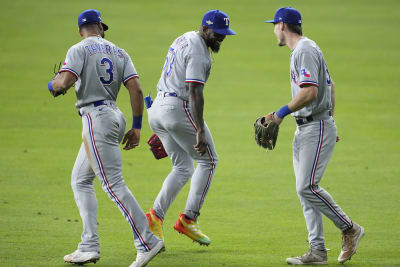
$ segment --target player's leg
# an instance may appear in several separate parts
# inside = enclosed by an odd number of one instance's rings
[[[75,201],[79,211],[83,224],[83,231],[81,236],[81,240],[76,251],[64,257],[65,262],[76,263],[81,264],[91,262],[97,262],[100,258],[100,250],[99,239],[97,231],[97,201],[93,185],[93,182],[95,175],[91,167],[85,151],[85,145],[83,142],[75,162],[71,177],[71,184],[74,194]]]
[[[155,100],[152,106],[148,111],[149,123],[154,133],[158,135],[172,163],[172,169],[166,178],[158,195],[154,202],[153,209],[159,219],[163,220],[169,207],[179,192],[191,177],[194,171],[193,161],[189,155],[178,145],[173,136],[179,126],[182,119],[179,113],[180,107],[182,101],[175,97],[168,97],[158,96]]]
[[[168,132],[169,137],[175,141],[174,145],[166,150],[168,154],[178,151],[180,155],[182,150],[193,159],[197,161],[197,167],[193,175],[188,199],[185,211],[185,214],[181,214],[175,227],[178,231],[185,234],[195,241],[201,240],[203,234],[199,231],[195,232],[201,234],[195,236],[187,229],[199,230],[196,221],[200,209],[210,186],[217,162],[217,156],[214,147],[211,134],[206,126],[206,137],[209,143],[208,153],[202,156],[195,151],[193,147],[196,143],[196,131],[194,123],[191,117],[187,102],[175,97],[157,97],[152,107],[149,111],[149,119],[151,127],[157,132],[157,128],[161,128]],[[194,168],[191,163],[190,167],[191,173]],[[178,223],[181,227],[177,227]],[[161,131],[159,134],[162,135]]]
[[[195,221],[200,214],[200,211],[210,187],[216,168],[218,162],[218,158],[211,133],[206,123],[204,123],[206,140],[208,141],[207,152],[201,156],[195,151],[193,146],[196,144],[197,140],[196,129],[192,115],[191,115],[188,102],[186,100],[182,106],[184,113],[184,119],[182,120],[178,131],[174,132],[174,138],[181,147],[197,162],[197,166],[193,174],[189,193],[184,214]]]
[[[336,141],[336,128],[331,121],[320,121],[306,126],[304,129],[303,145],[299,155],[302,160],[299,173],[300,178],[297,187],[298,194],[308,201],[314,208],[325,215],[334,222],[337,227],[343,231],[352,227],[352,222],[350,219],[334,201],[328,192],[319,186],[320,181],[331,157]]]
[[[303,212],[305,219],[308,232],[308,241],[311,249],[319,250],[321,251],[325,250],[325,245],[324,232],[321,212],[313,207],[308,201],[301,196],[299,196],[300,201],[302,206]]]
[[[342,232],[342,247],[341,252],[338,258],[338,262],[342,263],[350,259],[357,249],[359,242],[364,235],[364,228],[353,222],[351,220],[335,202],[329,193],[319,186],[319,183],[321,179],[335,147],[337,133],[336,126],[332,118],[325,121],[321,121],[315,125],[319,134],[318,143],[314,145],[314,162],[313,160],[311,171],[309,171],[309,191],[303,195],[312,203],[314,208],[317,209],[331,219]],[[312,151],[305,151],[303,155],[312,153]]]
[[[193,161],[187,153],[179,147],[169,134],[164,134],[160,131],[155,132],[160,138],[166,151],[170,158],[173,166],[171,171],[166,178],[158,195],[155,200],[153,208],[159,218],[163,220],[166,213],[169,207],[178,194],[182,188],[187,182],[192,175],[194,171]]]
[[[178,130],[174,132],[174,138],[181,148],[182,148],[197,162],[197,166],[193,174],[184,214],[180,214],[177,222],[174,227],[178,231],[186,235],[193,240],[203,245],[209,245],[211,242],[210,238],[203,234],[197,221],[197,217],[200,215],[200,211],[210,187],[218,160],[213,140],[210,132],[205,122],[205,133],[208,144],[206,153],[201,157],[193,148],[197,141],[195,124],[191,116],[187,102],[184,102],[183,109],[185,117],[181,122]]]
[[[122,164],[121,153],[119,143],[122,139],[125,128],[125,120],[119,110],[113,109],[109,107],[96,110],[84,116],[84,137],[87,141],[89,145],[91,163],[96,174],[99,178],[102,184],[103,189],[108,195],[117,205],[130,225],[134,235],[135,246],[139,252],[148,252],[160,242],[149,229],[146,217],[136,200],[125,184],[122,174]]]
[[[305,198],[300,194],[298,194],[299,199],[302,206],[303,212],[305,219],[309,235],[308,234],[308,239],[311,249],[321,250],[325,249],[324,241],[323,226],[321,213],[313,207],[311,203]],[[303,131],[297,128],[293,142],[293,165],[295,173],[296,179],[296,188],[303,188],[303,185],[308,183],[307,182],[304,175],[301,175],[300,168],[302,164],[301,160],[305,160],[300,155],[302,141]]]
[[[71,179],[71,186],[73,190],[76,204],[79,210],[83,225],[82,241],[77,248],[82,251],[100,251],[99,240],[97,232],[97,201],[94,189],[93,182],[95,175],[91,167],[85,151],[85,145],[83,142],[82,144],[73,169]]]
[[[308,234],[308,238],[310,246],[310,250],[302,256],[294,257],[290,257],[286,259],[287,263],[296,265],[311,264],[323,264],[327,263],[327,255],[324,244],[322,217],[319,211],[314,209],[310,202],[306,199],[300,194],[298,194],[299,199],[302,206],[305,219],[309,235]],[[296,187],[306,182],[304,178],[301,174],[301,170],[302,162],[303,158],[299,155],[302,147],[302,138],[304,133],[305,132],[298,128],[296,131],[295,136],[293,142],[293,165],[296,178]]]
[[[193,175],[190,188],[185,210],[185,214],[187,214],[189,218],[196,219],[200,214],[200,210],[205,200],[207,194],[209,190],[216,168],[218,161],[218,157],[214,145],[213,139],[211,134],[205,122],[205,128],[206,136],[208,143],[207,151],[202,157],[197,152],[193,150],[193,147],[190,147],[191,143],[187,148],[190,152],[192,157],[196,160],[197,166]]]

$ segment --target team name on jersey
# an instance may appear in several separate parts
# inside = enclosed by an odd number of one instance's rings
[[[183,49],[187,47],[188,45],[188,41],[185,36],[182,36],[176,40],[176,45],[180,48],[178,49]]]
[[[107,44],[92,43],[94,44],[86,45],[85,48],[90,56],[97,54],[101,54],[116,55],[122,58],[123,56],[123,51],[117,47],[115,46],[111,46]]]

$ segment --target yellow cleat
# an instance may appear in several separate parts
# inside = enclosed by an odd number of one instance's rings
[[[157,216],[155,212],[151,207],[148,213],[146,213],[146,215],[150,229],[153,233],[155,235],[162,240],[164,240],[163,229],[163,221],[158,217]]]
[[[196,221],[188,219],[183,215],[185,214],[179,214],[179,217],[175,225],[174,224],[174,229],[180,233],[184,234],[190,238],[194,241],[199,243],[201,245],[206,245],[206,246],[210,245],[211,241],[207,236],[202,233],[199,225]]]

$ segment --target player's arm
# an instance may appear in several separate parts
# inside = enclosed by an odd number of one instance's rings
[[[333,118],[334,114],[336,101],[336,93],[335,89],[336,85],[332,80],[331,91],[331,115]]]
[[[299,110],[306,106],[316,99],[318,95],[318,87],[316,86],[309,85],[305,85],[295,97],[289,102],[288,106],[291,111],[294,112]]]
[[[61,94],[64,94],[67,90],[73,86],[73,85],[78,79],[83,68],[85,53],[84,48],[79,46],[72,46],[68,51],[64,63],[61,68],[53,79],[53,80],[48,83],[48,88],[51,93],[55,97]]]
[[[132,110],[133,120],[132,129],[129,130],[125,135],[122,143],[125,144],[123,150],[129,150],[139,145],[140,139],[140,132],[142,125],[142,118],[144,106],[143,94],[139,80],[137,77],[135,77],[128,80],[125,84],[125,86],[128,90],[130,97],[130,101]]]
[[[206,140],[204,126],[203,112],[204,108],[204,98],[203,94],[204,84],[193,82],[189,82],[189,100],[191,113],[193,117],[196,126],[197,136],[197,142],[195,146],[194,144],[194,149],[202,156],[207,150],[207,146],[208,144]]]
[[[77,81],[77,77],[73,74],[69,72],[61,72],[56,75],[54,79],[49,82],[48,87],[49,90],[52,95],[56,97],[57,96],[64,93],[70,88],[71,88],[73,84]]]
[[[283,107],[274,114],[274,120],[279,124],[280,124],[285,116],[291,113],[299,110],[306,106],[316,99],[318,95],[318,87],[313,85],[304,85],[300,91],[287,105]]]
[[[319,84],[317,78],[320,70],[318,53],[315,49],[303,50],[294,61],[299,66],[298,70],[299,78],[299,85],[301,88],[300,92],[286,105],[277,111],[274,116],[274,120],[279,124],[280,124],[285,116],[291,113],[299,110],[306,106],[316,99],[318,95],[318,88]]]

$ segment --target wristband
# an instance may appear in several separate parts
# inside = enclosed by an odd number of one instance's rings
[[[142,127],[142,115],[140,116],[133,116],[133,119],[132,128],[137,129],[141,129]]]
[[[53,90],[52,81],[53,80],[49,81],[48,85],[48,89],[51,93]]]
[[[293,112],[289,109],[288,105],[286,105],[284,106],[277,111],[276,114],[278,117],[282,119],[289,114]]]

